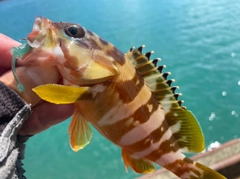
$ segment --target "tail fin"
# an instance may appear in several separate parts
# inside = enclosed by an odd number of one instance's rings
[[[227,178],[217,172],[199,163],[195,162],[188,158],[184,158],[183,160],[176,160],[176,161],[165,166],[164,167],[172,172],[179,177],[183,179],[225,179]]]

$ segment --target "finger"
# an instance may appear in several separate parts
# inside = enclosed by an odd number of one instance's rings
[[[4,74],[5,73],[10,70],[12,70],[10,68],[0,67],[0,75]]]
[[[11,66],[11,60],[12,56],[10,52],[10,50],[12,47],[16,47],[20,45],[20,43],[14,40],[9,37],[5,36],[5,35],[0,33],[0,65],[1,67],[10,68]]]
[[[36,66],[32,67],[19,67],[15,70],[17,70],[17,74],[19,78],[21,83],[23,84],[25,88],[25,92],[19,92],[17,86],[17,84],[15,80],[11,71],[9,71],[0,77],[0,81],[1,81],[14,90],[28,103],[32,104],[32,106],[35,106],[40,100],[40,98],[31,90],[35,87],[43,84],[52,83],[57,83],[59,78],[59,74],[56,68],[54,67],[45,67]]]
[[[53,125],[57,124],[63,121],[68,118],[73,114],[75,106],[71,104],[69,105],[57,105],[45,102],[33,108],[33,112],[30,117],[24,124],[22,128],[20,129],[19,134],[22,135],[33,135],[41,132],[41,131],[45,130]]]

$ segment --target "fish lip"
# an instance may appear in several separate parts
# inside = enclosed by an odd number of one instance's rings
[[[40,31],[41,28],[42,18],[41,16],[37,16],[35,19],[32,31]]]
[[[54,58],[55,58],[55,56],[52,52],[52,51],[55,47],[59,46],[59,40],[56,33],[56,29],[53,22],[50,20],[46,18],[39,16],[35,18],[35,20],[32,31],[29,33],[26,39],[29,46],[30,46],[30,50],[22,56],[22,58],[17,59],[16,64],[18,66],[23,66],[44,65],[49,65],[49,60],[47,59]],[[55,62],[53,59],[51,62]]]
[[[48,19],[41,16],[37,16],[35,19],[32,31],[36,31],[38,32],[42,30],[46,30],[50,28],[53,23],[52,21]]]
[[[40,46],[41,44],[41,43],[45,37],[46,33],[47,33],[48,29],[50,29],[53,24],[54,23],[50,20],[46,18],[39,16],[37,16],[34,22],[34,23],[33,27],[32,32],[29,33],[26,39],[27,39],[28,43],[31,47],[36,48]]]

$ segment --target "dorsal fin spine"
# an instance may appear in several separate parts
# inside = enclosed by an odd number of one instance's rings
[[[172,88],[171,87],[167,87],[165,88],[157,89],[152,92],[155,93],[166,91],[168,91]]]
[[[186,106],[182,106],[183,109],[186,110],[187,110]]]
[[[181,104],[185,101],[183,100],[179,100],[178,103],[181,107],[183,105]]]
[[[177,101],[161,101],[161,104],[168,104],[179,103]]]
[[[151,64],[151,61],[146,62],[148,63],[143,63],[136,66],[135,68],[138,68],[136,69],[140,68],[149,64]]]
[[[148,76],[144,79],[146,80],[149,80],[156,79],[162,76],[162,74],[156,74],[158,73],[151,75],[152,76]]]
[[[149,61],[151,55],[155,52],[153,51],[149,51],[151,52],[147,52],[145,55]]]
[[[144,45],[141,46],[136,49],[137,50],[142,54],[142,49],[146,46]]]
[[[162,73],[162,70],[167,67],[165,65],[161,65],[163,66],[160,66],[157,68],[160,73]]]
[[[167,80],[166,82],[170,87],[173,81],[174,82],[176,81],[173,79],[169,80]]]
[[[156,68],[158,62],[162,60],[159,58],[155,58],[157,59],[152,60],[152,62]]]
[[[180,88],[178,86],[174,86],[174,87],[169,88],[171,89],[174,94],[175,92],[175,90]]]
[[[158,68],[156,67],[152,69],[144,72],[140,72],[142,73],[140,74],[145,76],[146,75],[147,77],[147,74],[156,70]]]
[[[128,50],[131,52],[132,52],[135,47],[133,46]]]
[[[167,77],[172,73],[168,72],[164,72],[166,73],[162,73],[164,74],[162,75],[165,80],[167,79]]]
[[[174,95],[175,99],[178,100],[178,97],[183,95],[181,93],[177,93],[175,94]]]

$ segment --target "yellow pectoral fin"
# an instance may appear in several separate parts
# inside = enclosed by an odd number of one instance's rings
[[[131,154],[129,154],[126,150],[122,149],[122,158],[123,158],[126,171],[128,171],[128,166],[129,166],[137,173],[145,174],[150,173],[151,173],[155,170],[155,166],[149,161],[144,159],[138,158],[131,156]]]
[[[74,150],[76,152],[81,149],[85,147],[88,143],[89,144],[92,137],[92,131],[88,123],[88,122],[81,113],[80,111],[76,110],[72,118],[72,120],[68,130],[70,137],[70,145],[73,151]]]
[[[44,85],[38,86],[32,90],[42,99],[55,104],[70,104],[75,102],[80,99],[89,95],[91,94],[88,92],[89,88],[87,87],[68,86],[53,84],[48,84]]]

